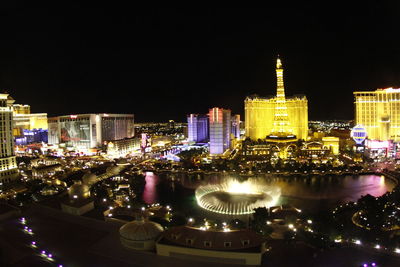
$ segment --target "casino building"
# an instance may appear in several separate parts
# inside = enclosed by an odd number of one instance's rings
[[[384,141],[392,140],[396,142],[400,142],[400,89],[388,88],[384,89],[378,89],[374,91],[358,91],[354,92],[355,102],[355,125],[362,125],[365,129],[367,133],[368,139]]]
[[[106,141],[118,140],[126,138],[130,138],[134,136],[134,114],[80,114],[78,115],[70,115],[54,117],[48,119],[49,134],[48,135],[48,143],[55,145],[64,145],[68,148],[83,150],[99,147]]]
[[[13,180],[17,177],[18,173],[17,165],[16,160],[14,148],[13,127],[13,110],[12,105],[15,101],[9,94],[5,93],[0,93],[0,138],[2,141],[0,145],[0,186],[5,183],[11,182]]]
[[[243,155],[248,156],[265,157],[266,154],[276,158],[280,158],[284,159],[294,157],[297,149],[296,142],[300,139],[306,140],[308,135],[308,103],[305,96],[297,96],[290,98],[286,98],[285,94],[283,76],[283,67],[280,59],[278,57],[276,66],[277,84],[277,93],[275,97],[271,98],[262,98],[255,96],[245,98],[245,127],[247,140],[243,144]]]
[[[25,145],[33,143],[48,142],[48,134],[47,129],[48,131],[47,113],[31,113],[30,106],[28,105],[17,104],[13,104],[13,118],[14,124],[13,129],[13,133],[15,140],[16,145]]]
[[[187,116],[188,128],[188,141],[198,143],[203,142],[207,142],[209,138],[209,120],[207,115],[193,114],[191,114]]]
[[[282,128],[294,135],[299,139],[306,140],[308,135],[308,101],[305,95],[296,95],[292,97],[285,97],[283,78],[283,67],[280,59],[278,57],[276,69],[277,79],[277,95],[274,97],[268,97],[250,96],[246,98],[244,102],[245,106],[245,128],[246,136],[253,140],[264,139],[271,133],[276,130],[278,125]],[[284,119],[284,124],[280,125],[281,122],[277,122],[277,119],[281,120]]]
[[[221,155],[230,148],[231,144],[231,110],[215,107],[210,109],[209,110],[210,136],[210,155],[215,156]]]
[[[355,124],[364,131],[367,139],[365,141],[365,153],[372,157],[393,157],[400,158],[400,144],[400,88],[387,88],[383,89],[378,89],[374,91],[358,91],[354,92],[355,102]],[[355,136],[357,141],[359,137]]]

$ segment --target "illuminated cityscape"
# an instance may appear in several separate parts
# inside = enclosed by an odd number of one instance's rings
[[[375,2],[340,8],[319,9],[306,3],[301,7],[265,8],[178,9],[170,8],[134,9],[73,8],[69,10],[31,9],[3,10],[0,19],[9,28],[2,33],[0,75],[0,266],[53,266],[57,267],[88,266],[255,266],[358,266],[367,267],[400,266],[400,59],[397,10],[393,5]]]

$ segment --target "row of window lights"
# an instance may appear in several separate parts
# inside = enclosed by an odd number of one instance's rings
[[[241,240],[242,246],[248,246],[250,244],[250,240]],[[186,244],[189,245],[193,245],[194,243],[194,239],[188,239],[190,238],[186,239]],[[204,241],[204,246],[206,247],[210,247],[212,246],[212,242],[210,241]],[[224,242],[224,247],[230,247],[232,246],[232,242]],[[174,235],[173,233],[172,238],[176,240],[179,238],[179,235]]]

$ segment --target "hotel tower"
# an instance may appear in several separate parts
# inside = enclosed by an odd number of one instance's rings
[[[281,60],[278,57],[276,65],[277,85],[277,93],[275,97],[268,98],[256,96],[250,96],[245,99],[245,126],[246,136],[253,140],[264,139],[273,137],[294,136],[298,139],[302,139],[306,140],[308,135],[308,102],[306,96],[302,95],[298,95],[291,97],[286,97],[285,94],[283,76],[283,68]]]
[[[0,186],[6,183],[10,182],[17,177],[18,172],[15,154],[14,148],[13,127],[13,110],[12,105],[15,100],[6,93],[0,93],[0,137],[1,141],[0,146]]]
[[[387,88],[385,89],[378,89],[374,91],[360,91],[354,92],[355,102],[355,124],[363,126],[367,133],[367,139],[372,140],[387,141],[391,140],[395,142],[400,142],[400,89]]]
[[[231,110],[215,107],[210,109],[209,110],[210,144],[210,155],[216,156],[221,155],[227,151],[230,147],[231,143],[230,134],[231,136]]]

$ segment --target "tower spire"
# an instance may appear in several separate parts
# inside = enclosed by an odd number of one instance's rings
[[[292,133],[292,129],[290,129],[289,124],[285,95],[283,77],[283,68],[282,63],[278,54],[276,65],[277,87],[276,103],[275,108],[274,120],[273,133],[281,135],[286,134]]]

